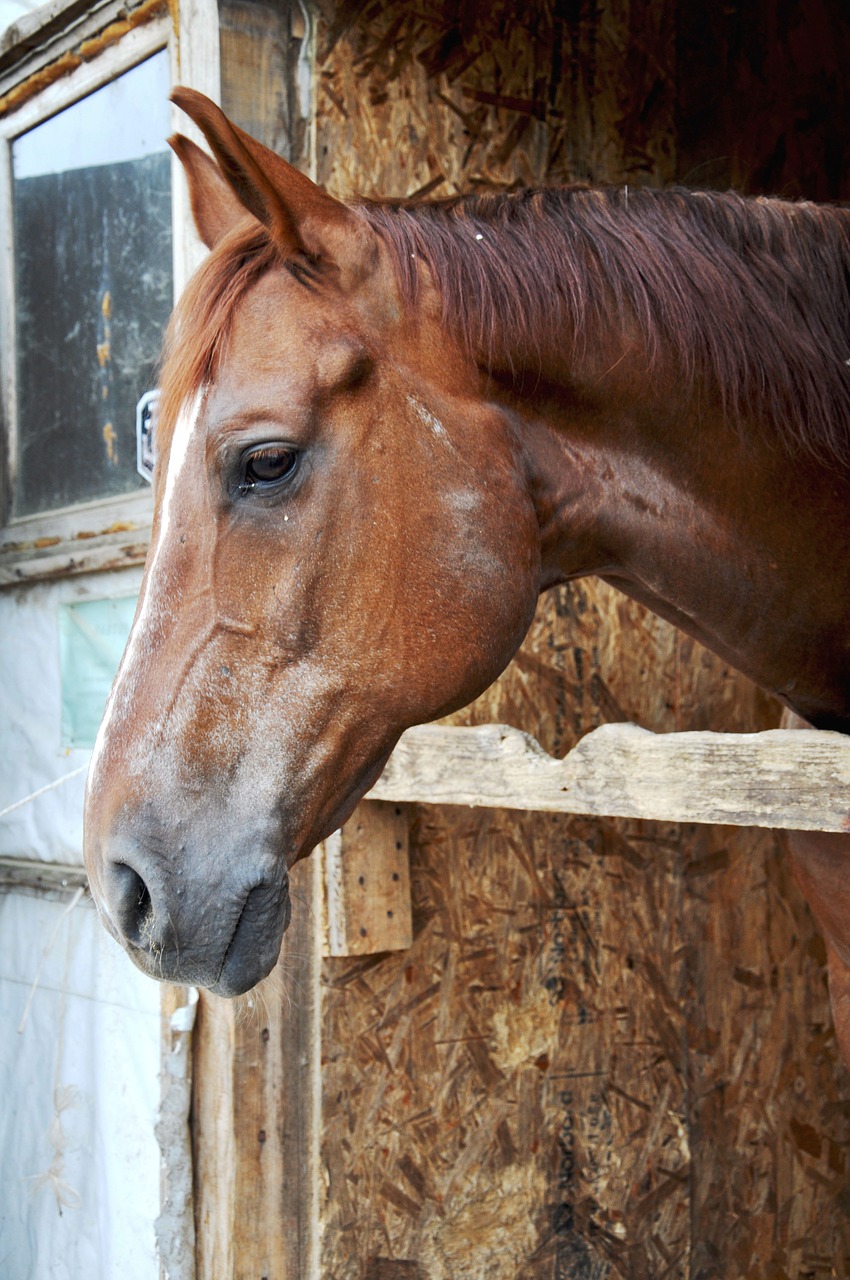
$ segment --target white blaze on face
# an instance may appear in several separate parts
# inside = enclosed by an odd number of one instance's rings
[[[159,523],[156,541],[149,554],[141,597],[135,621],[108,699],[91,758],[87,780],[87,792],[93,786],[100,763],[110,724],[114,717],[119,700],[126,701],[124,688],[138,660],[141,644],[146,633],[152,609],[152,585],[155,581],[158,561],[165,545],[172,517],[174,496],[177,481],[185,463],[189,447],[203,402],[205,390],[202,386],[191,402],[186,403],[177,418],[168,460],[165,486],[159,517]]]

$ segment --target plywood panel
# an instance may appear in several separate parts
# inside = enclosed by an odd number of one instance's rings
[[[774,836],[746,830],[418,806],[410,840],[415,942],[406,955],[325,961],[323,1159],[327,1175],[321,1274],[331,1280],[368,1276],[511,1280],[550,1277],[762,1277],[847,1275],[845,1164],[850,1084],[837,1058],[826,1002],[822,950]],[[551,179],[667,182],[676,172],[676,5],[479,6],[385,3],[335,7],[322,0],[325,22],[319,38],[319,175],[339,194],[441,193]],[[653,730],[754,731],[778,724],[778,707],[718,660],[607,587],[581,582],[542,598],[529,638],[505,676],[455,722],[514,724],[561,756],[591,727],[631,719]]]
[[[674,54],[673,6],[670,0],[659,0],[651,6],[621,4],[604,9],[590,4],[569,7],[509,4],[451,6],[443,0],[420,4],[335,5],[322,1],[326,21],[319,35],[318,86],[321,140],[318,150],[320,180],[341,193],[412,195],[427,187],[443,196],[469,188],[495,188],[553,180],[667,180],[673,176],[672,124],[675,108],[671,71]]]

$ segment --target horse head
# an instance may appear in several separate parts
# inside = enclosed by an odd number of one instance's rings
[[[231,123],[206,99],[182,89],[174,97],[205,133],[215,161],[183,137],[171,140],[188,177],[194,219],[210,253],[184,294],[171,325],[163,368],[152,540],[132,631],[108,703],[91,764],[86,802],[85,853],[92,890],[107,926],[144,970],[157,977],[196,983],[228,996],[249,989],[272,968],[289,915],[288,868],[341,824],[378,775],[403,730],[449,712],[478,695],[507,664],[529,626],[540,584],[540,534],[512,416],[482,396],[480,370],[442,327],[438,300],[423,262],[418,306],[406,305],[381,238],[357,209],[338,202]]]

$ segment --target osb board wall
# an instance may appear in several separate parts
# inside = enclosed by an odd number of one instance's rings
[[[437,0],[423,5],[344,2],[334,8],[324,0],[318,52],[319,180],[341,193],[412,195],[550,181],[632,176],[663,181],[673,177],[672,123],[675,101],[664,85],[674,42],[669,4],[624,6],[616,16],[596,4],[523,6]]]
[[[789,4],[771,0],[748,0],[747,4],[701,5],[683,3],[677,16],[678,126],[677,143],[679,176],[693,186],[733,186],[753,192],[768,192],[823,201],[849,198],[850,152],[847,143],[847,121],[850,104],[846,69],[850,60],[850,16],[845,0],[794,0]]]
[[[605,1277],[775,1280],[850,1275],[846,1163],[850,1082],[836,1058],[823,973],[823,949],[789,875],[780,842],[766,833],[422,807],[415,811],[412,846],[415,945],[400,956],[325,961],[323,1021],[323,1280],[601,1280]],[[574,178],[660,182],[676,177],[676,6],[527,5],[376,2],[323,8],[317,76],[319,177],[338,193],[406,195]],[[562,754],[587,729],[606,720],[633,719],[654,730],[767,728],[777,722],[777,707],[700,648],[599,583],[559,588],[542,599],[530,636],[505,676],[457,721],[503,720],[530,731],[550,750]]]

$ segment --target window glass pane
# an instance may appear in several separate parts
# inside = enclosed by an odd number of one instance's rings
[[[167,52],[163,51],[24,135],[12,146],[17,353],[17,477],[12,512],[21,516],[133,491],[144,485],[135,468],[135,404],[152,385],[163,329],[172,305],[171,210],[170,159],[165,139],[169,131],[169,72]]]
[[[93,748],[111,687],[127,642],[136,608],[137,596],[121,596],[59,604],[59,624],[62,703],[61,746],[73,748]]]

